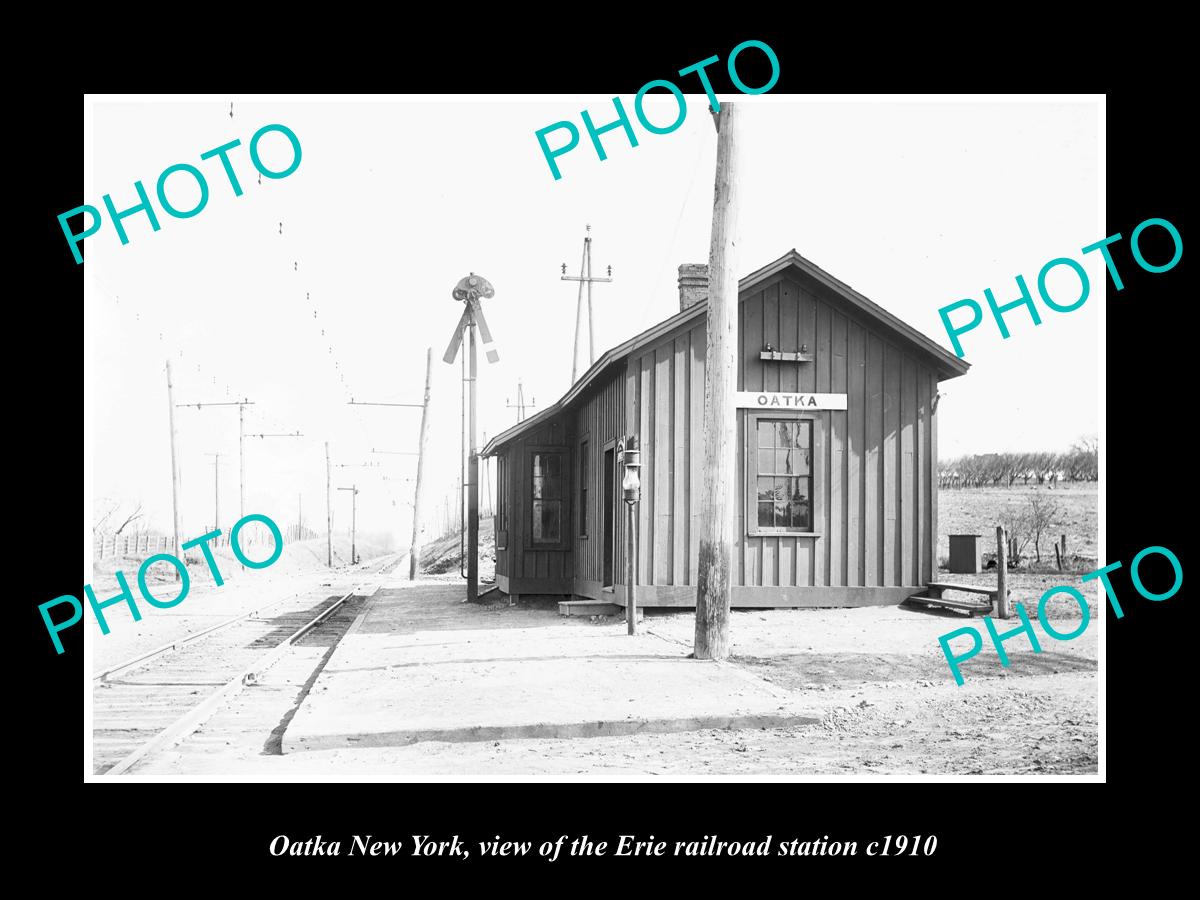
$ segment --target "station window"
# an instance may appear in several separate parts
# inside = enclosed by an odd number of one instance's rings
[[[507,457],[501,453],[496,459],[496,490],[495,521],[494,526],[496,537],[496,548],[502,550],[507,548],[508,516],[507,504]]]
[[[532,545],[559,545],[563,540],[564,485],[563,478],[565,453],[561,451],[536,451],[531,454],[531,508],[532,518],[530,536]]]
[[[581,537],[588,537],[588,502],[589,466],[589,444],[586,440],[581,442],[579,451],[580,467],[580,507],[579,512],[580,520],[579,533]]]
[[[813,531],[813,486],[812,419],[776,419],[758,418],[754,421],[747,462],[753,508],[749,511],[752,517],[751,531],[763,533],[808,533]]]

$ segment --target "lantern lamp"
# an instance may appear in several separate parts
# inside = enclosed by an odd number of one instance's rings
[[[625,502],[631,504],[639,502],[640,498],[640,482],[641,454],[638,448],[636,436],[629,436],[626,440],[622,449],[621,455],[624,472],[622,486]]]

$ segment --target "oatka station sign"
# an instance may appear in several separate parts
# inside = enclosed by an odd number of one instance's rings
[[[847,395],[843,393],[802,393],[780,392],[736,392],[736,404],[738,408],[747,408],[815,410],[847,410]]]

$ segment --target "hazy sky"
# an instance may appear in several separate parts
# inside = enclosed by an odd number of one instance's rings
[[[169,528],[171,483],[164,360],[172,359],[177,403],[248,398],[247,433],[303,431],[300,439],[247,439],[246,508],[291,525],[301,494],[307,524],[324,527],[326,439],[336,463],[382,462],[381,468],[334,469],[334,486],[359,483],[359,528],[394,528],[406,541],[411,484],[396,480],[415,473],[415,458],[369,455],[369,449],[415,449],[420,410],[347,406],[346,399],[420,402],[427,346],[434,349],[434,408],[430,498],[438,504],[459,474],[460,369],[440,361],[462,309],[449,292],[470,270],[490,278],[497,295],[483,304],[501,357],[495,366],[480,358],[479,403],[481,440],[513,424],[517,379],[541,409],[569,388],[577,286],[559,280],[561,262],[577,274],[585,224],[592,224],[594,269],[613,266],[614,282],[594,288],[597,354],[677,311],[677,265],[707,260],[716,138],[703,95],[695,95],[682,128],[661,137],[636,128],[640,146],[631,148],[619,130],[603,136],[609,159],[599,162],[587,139],[559,161],[563,179],[554,181],[534,137],[535,130],[590,109],[597,124],[610,120],[611,97],[366,100],[93,100],[85,201],[100,208],[107,192],[119,210],[134,205],[137,178],[152,196],[159,172],[179,161],[200,167],[210,186],[208,207],[191,219],[161,218],[155,233],[142,213],[125,220],[131,243],[122,247],[109,220],[85,245],[94,495],[141,500],[159,528]],[[1038,269],[1054,256],[1080,258],[1094,284],[1090,301],[1069,315],[1045,310],[1037,328],[1021,310],[1008,315],[1012,338],[1003,341],[990,320],[962,340],[971,372],[941,386],[939,449],[943,456],[998,449],[1061,448],[1098,428],[1097,347],[1105,268],[1096,253],[1081,259],[1078,249],[1101,238],[1100,118],[1096,102],[827,101],[769,96],[743,99],[740,270],[746,275],[793,248],[947,348],[937,308],[992,287],[1000,303],[1018,297],[1015,275],[1023,274],[1035,293]],[[228,525],[237,509],[237,409],[177,410],[184,532],[190,536],[213,519],[213,453],[221,452],[221,517]],[[259,183],[246,148],[254,131],[269,123],[284,123],[300,138],[304,159],[291,177]],[[243,142],[230,156],[246,193],[235,198],[217,160],[201,161],[199,154],[236,138]],[[279,169],[290,158],[284,138],[272,134],[261,144],[265,163]],[[185,210],[197,196],[186,175],[174,175],[168,193]],[[670,122],[674,100],[646,104],[651,121]],[[335,528],[349,526],[349,495],[335,494]],[[1068,272],[1061,279],[1063,296],[1074,297]]]

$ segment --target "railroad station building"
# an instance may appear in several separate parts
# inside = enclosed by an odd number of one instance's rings
[[[737,520],[732,604],[736,607],[837,607],[899,603],[935,579],[937,559],[937,403],[939,382],[965,374],[969,365],[793,250],[739,281],[737,456]],[[626,434],[638,435],[642,460],[635,568],[638,605],[649,607],[694,607],[699,537],[708,282],[706,265],[680,266],[680,312],[603,354],[560,400],[491,439],[481,455],[496,458],[496,575],[498,588],[509,595],[552,595],[624,605],[625,517],[617,443]]]

